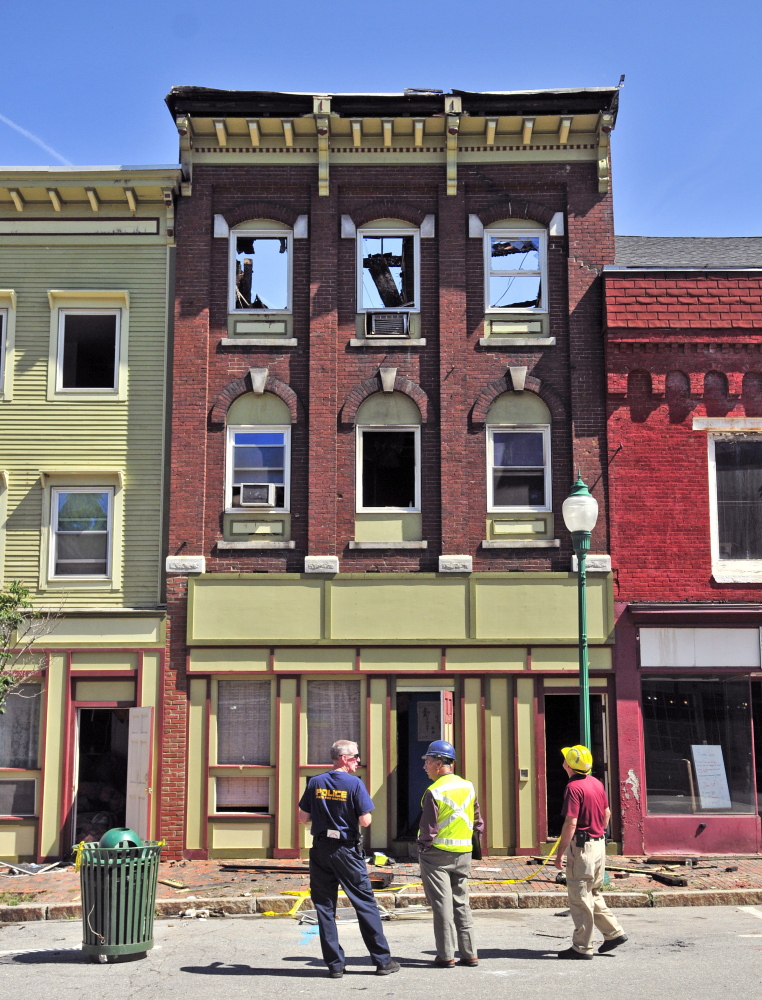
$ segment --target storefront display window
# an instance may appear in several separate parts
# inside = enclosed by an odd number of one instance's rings
[[[648,813],[656,814],[753,813],[755,808],[749,678],[643,678],[643,710]]]

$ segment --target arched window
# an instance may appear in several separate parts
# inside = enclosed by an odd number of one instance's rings
[[[388,393],[380,392],[370,396],[359,407],[356,417],[357,446],[356,451],[356,511],[362,513],[419,512],[421,508],[420,458],[420,436],[421,414],[415,402],[403,393],[396,392]]]
[[[485,287],[485,308],[490,311],[543,313],[547,311],[547,233],[546,228],[532,221],[510,219],[497,222],[484,229]]]
[[[292,245],[293,233],[290,228],[277,221],[261,219],[245,222],[231,229],[230,236],[229,312],[247,312],[259,315],[273,313],[290,313],[292,308]]]
[[[225,508],[227,512],[262,511],[288,511],[290,507],[290,459],[291,413],[285,402],[272,393],[248,393],[235,400],[228,411],[225,498]]]
[[[487,414],[487,482],[488,512],[514,511],[519,512],[552,511],[551,480],[550,437],[551,414],[540,397],[530,392],[505,392],[493,402]]]

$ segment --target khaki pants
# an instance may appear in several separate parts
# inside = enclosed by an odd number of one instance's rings
[[[419,854],[421,876],[428,901],[432,908],[436,949],[439,958],[447,961],[454,960],[456,941],[462,959],[473,959],[478,957],[474,937],[473,920],[470,908],[467,881],[470,875],[471,852],[461,853],[450,852],[431,847]]]
[[[625,932],[608,908],[601,893],[605,868],[605,839],[588,841],[583,848],[578,848],[573,841],[568,847],[566,872],[569,905],[575,928],[572,939],[572,947],[583,954],[593,954],[592,941],[594,928],[598,929],[606,940],[618,937]]]

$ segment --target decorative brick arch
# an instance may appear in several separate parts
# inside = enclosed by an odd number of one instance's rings
[[[353,388],[346,398],[342,408],[341,414],[342,424],[353,424],[361,403],[370,396],[383,391],[380,374],[375,376],[361,383]],[[431,406],[428,396],[418,384],[407,378],[398,374],[395,379],[393,390],[404,394],[411,398],[417,405],[421,413],[422,423],[428,423]]]
[[[271,219],[292,228],[299,214],[293,207],[275,201],[271,202],[257,199],[239,203],[235,207],[221,212],[226,222],[231,229],[240,224],[247,221],[261,219]]]
[[[216,398],[210,413],[210,424],[215,425],[224,425],[229,407],[239,397],[253,391],[251,377],[248,372],[246,375],[228,384]],[[265,383],[264,390],[277,396],[285,402],[289,409],[293,424],[304,420],[303,408],[297,395],[290,386],[269,375]]]
[[[357,229],[375,220],[388,218],[401,220],[419,228],[428,212],[411,203],[392,198],[379,199],[356,209],[350,213],[352,219]]]
[[[485,425],[489,406],[501,395],[513,389],[508,371],[504,376],[486,385],[478,395],[471,412],[472,422],[477,425]],[[558,421],[564,419],[566,412],[564,405],[557,391],[534,376],[527,376],[525,380],[525,389],[535,393],[542,399],[550,411],[553,420]]]
[[[528,219],[546,226],[549,225],[555,213],[553,209],[542,204],[519,198],[513,199],[508,196],[504,199],[497,199],[485,207],[479,210],[478,214],[480,220],[485,227],[502,219],[510,218],[517,219]]]

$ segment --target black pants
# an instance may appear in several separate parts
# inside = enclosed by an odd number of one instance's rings
[[[357,846],[336,840],[322,839],[314,842],[310,852],[310,886],[312,901],[316,910],[323,958],[331,971],[343,969],[345,962],[344,952],[339,942],[335,916],[339,884],[345,892],[357,915],[362,936],[374,964],[385,965],[390,961],[391,953],[381,926],[381,919],[369,879],[365,862]]]

